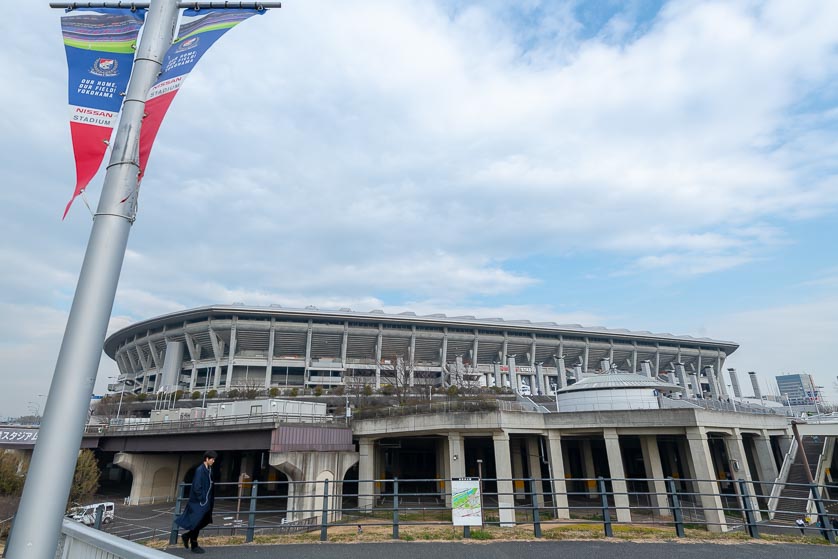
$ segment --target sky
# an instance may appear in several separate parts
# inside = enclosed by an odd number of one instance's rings
[[[766,387],[776,374],[810,372],[836,402],[834,351],[838,335],[838,2],[825,1],[517,1],[392,0],[341,2],[286,0],[283,7],[250,19],[225,35],[202,59],[179,92],[162,126],[147,168],[109,328],[194,306],[231,303],[486,316],[703,336],[741,344],[725,365],[756,372]],[[40,2],[22,2],[0,22],[0,66],[2,72],[0,133],[0,418],[43,408],[93,218],[81,200],[60,220],[75,180],[68,122],[66,64],[57,11]],[[117,367],[104,355],[96,386],[100,394]],[[95,208],[105,173],[99,172],[85,195]]]

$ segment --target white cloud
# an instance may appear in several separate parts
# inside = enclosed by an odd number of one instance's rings
[[[665,5],[655,19],[638,27],[630,8],[589,37],[568,4],[548,3],[315,2],[290,0],[282,8],[243,23],[208,53],[180,92],[159,135],[144,183],[115,308],[121,321],[217,302],[399,308],[469,314],[465,309],[500,309],[530,320],[565,314],[530,298],[567,293],[563,272],[521,264],[556,259],[577,272],[593,258],[601,276],[636,278],[663,269],[677,282],[771,258],[772,251],[794,240],[788,224],[834,213],[838,199],[834,167],[838,112],[816,99],[832,88],[838,66],[837,3],[783,1],[744,3],[677,1]],[[0,24],[7,45],[0,53],[0,65],[18,81],[0,92],[0,103],[11,108],[0,123],[0,176],[2,180],[0,232],[9,242],[0,252],[10,271],[0,277],[8,301],[31,308],[67,309],[89,227],[88,212],[78,201],[66,223],[57,220],[71,190],[73,168],[67,132],[63,54],[55,12],[25,4]],[[572,322],[606,322],[616,317],[580,311]],[[46,339],[16,337],[21,348]],[[630,319],[633,328],[644,328],[642,315]],[[17,324],[4,316],[2,327],[14,331]]]

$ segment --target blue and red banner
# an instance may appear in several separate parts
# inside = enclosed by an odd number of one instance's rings
[[[68,94],[70,107],[70,125],[76,168],[76,184],[73,195],[65,209],[65,217],[75,198],[85,189],[100,167],[119,113],[132,68],[137,37],[145,15],[145,10],[113,9],[98,9],[94,10],[76,10],[60,18],[68,64],[69,74]]]
[[[167,52],[163,65],[163,70],[155,85],[150,89],[145,109],[146,116],[143,121],[140,137],[140,180],[144,174],[152,146],[167,111],[179,89],[198,61],[215,42],[230,29],[253,15],[263,14],[266,10],[246,10],[224,9],[204,11],[185,10],[182,19],[177,38]]]

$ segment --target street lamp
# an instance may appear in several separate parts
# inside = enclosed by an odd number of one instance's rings
[[[485,527],[484,519],[483,502],[482,476],[482,471],[483,459],[477,459],[478,473],[478,484],[480,500],[481,514],[481,530]]]

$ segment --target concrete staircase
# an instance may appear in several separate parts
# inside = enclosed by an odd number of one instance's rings
[[[823,447],[823,438],[818,438],[816,442],[812,437],[802,437],[803,446],[802,451],[798,450],[795,460],[790,469],[786,485],[781,492],[773,522],[793,524],[796,519],[806,516],[807,506],[810,493],[803,458],[804,451],[811,469],[811,473],[814,478],[819,457]]]

